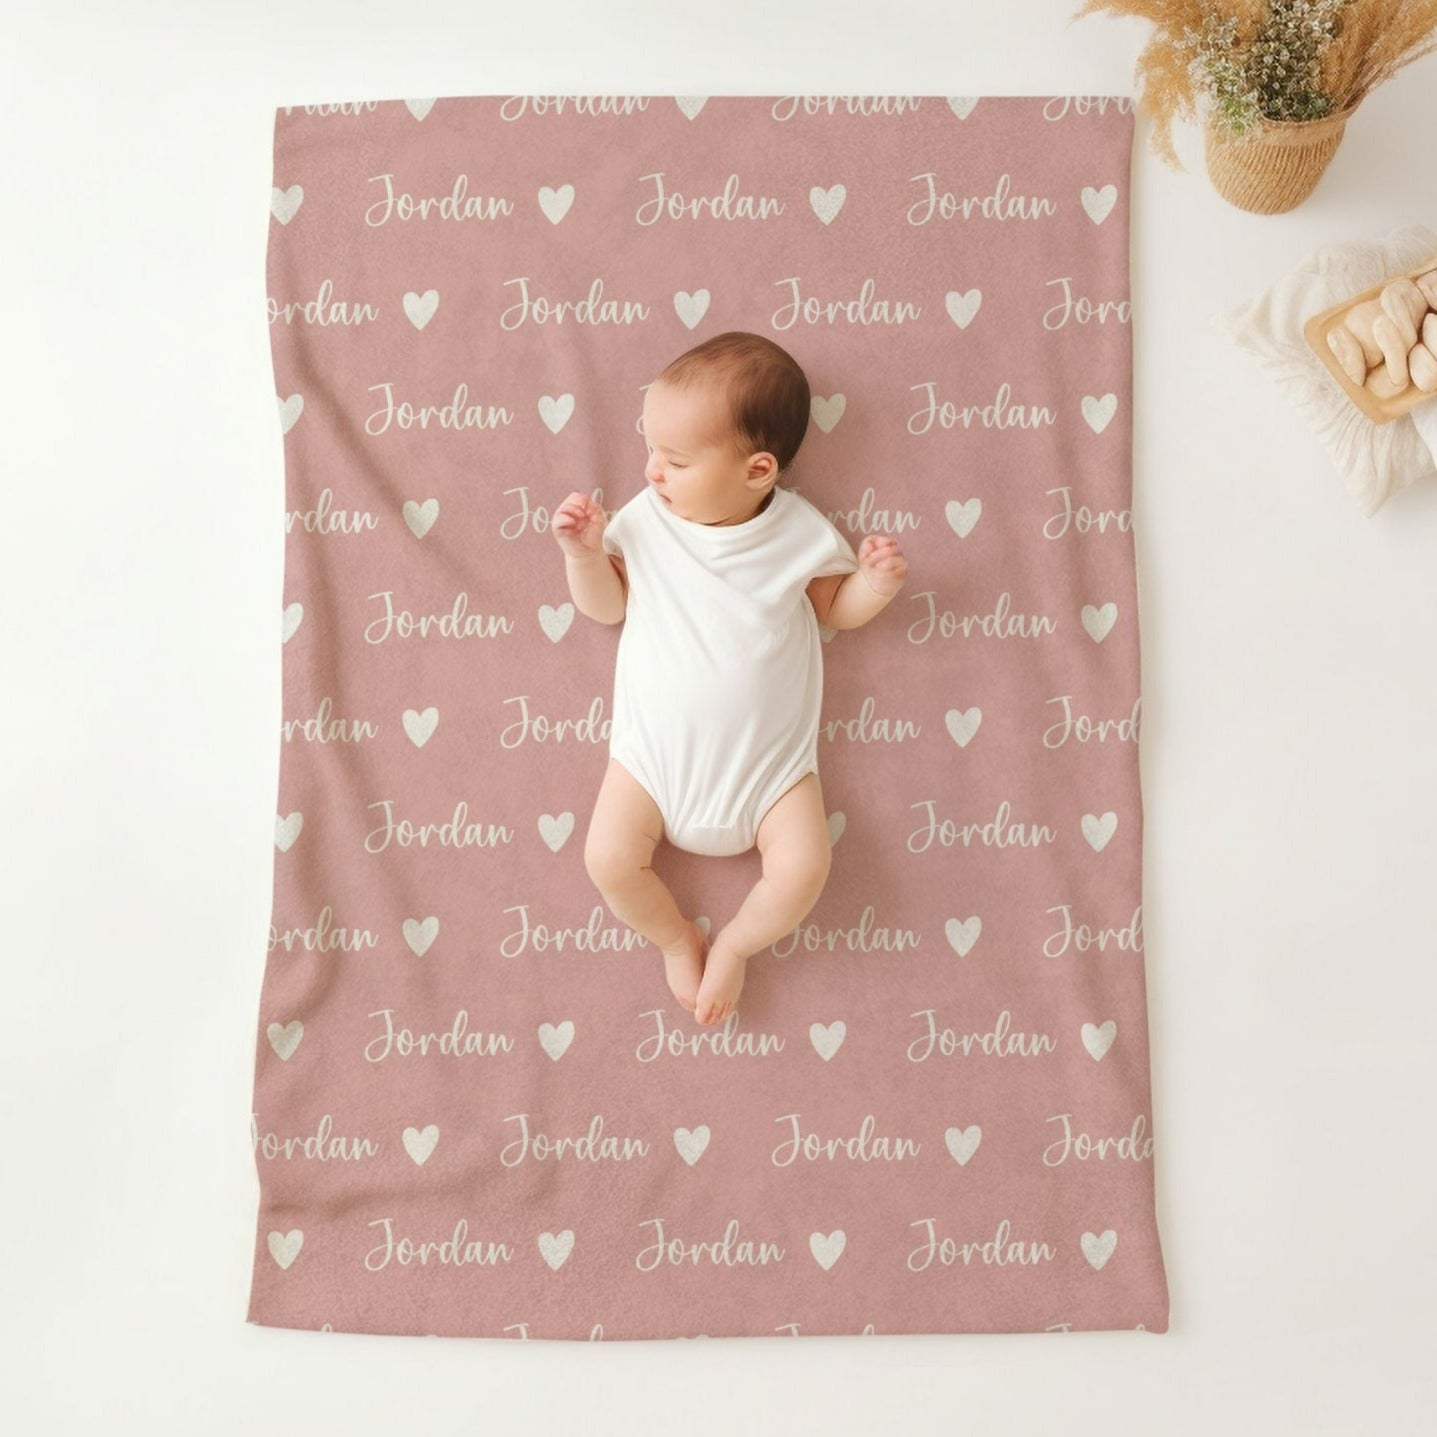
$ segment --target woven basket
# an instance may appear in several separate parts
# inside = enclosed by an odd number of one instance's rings
[[[1256,129],[1239,139],[1226,138],[1209,117],[1205,129],[1205,155],[1209,175],[1216,190],[1234,206],[1251,213],[1272,214],[1292,210],[1311,194],[1339,146],[1347,121],[1357,109],[1355,104],[1336,114],[1312,121],[1263,121]]]

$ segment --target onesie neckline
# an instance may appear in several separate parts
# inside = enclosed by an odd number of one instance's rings
[[[704,541],[722,545],[730,536],[736,539],[746,539],[774,521],[781,506],[787,505],[790,492],[775,485],[771,499],[762,510],[741,523],[728,525],[710,525],[686,519],[671,512],[651,486],[647,491],[651,505],[660,513],[667,524],[686,533],[697,533]]]

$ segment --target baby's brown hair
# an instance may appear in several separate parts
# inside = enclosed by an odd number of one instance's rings
[[[787,469],[797,454],[808,427],[811,405],[810,388],[802,368],[783,348],[763,336],[745,331],[728,331],[712,337],[675,358],[655,380],[681,390],[700,384],[712,384],[727,405],[738,457],[764,451],[774,454],[781,472]]]

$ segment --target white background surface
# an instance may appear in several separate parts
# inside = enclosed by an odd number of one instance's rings
[[[4,27],[6,379],[4,386],[5,915],[3,1416],[28,1433],[650,1433],[1334,1433],[1414,1431],[1431,1419],[1434,1260],[1433,1025],[1437,919],[1437,485],[1399,497],[1364,521],[1320,449],[1256,367],[1209,327],[1209,315],[1264,287],[1315,246],[1437,220],[1432,101],[1437,57],[1421,61],[1366,101],[1315,196],[1289,216],[1249,217],[1210,190],[1195,130],[1178,133],[1189,174],[1163,169],[1139,117],[1132,227],[1136,381],[1135,507],[1141,604],[1147,945],[1159,1220],[1172,1294],[1171,1332],[531,1344],[318,1334],[245,1325],[257,1183],[247,1138],[254,1041],[267,921],[278,757],[282,454],[263,311],[273,107],[285,103],[493,93],[1129,94],[1146,24],[1095,17],[1066,25],[1077,3],[602,4],[142,3],[38,6]]]

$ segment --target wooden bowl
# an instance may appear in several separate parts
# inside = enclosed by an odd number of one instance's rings
[[[1382,400],[1363,386],[1354,384],[1327,344],[1327,335],[1357,305],[1378,298],[1387,285],[1400,278],[1415,279],[1437,267],[1437,254],[1400,275],[1393,275],[1363,292],[1312,317],[1303,326],[1304,339],[1359,410],[1376,424],[1384,424],[1407,413],[1422,402],[1437,400],[1437,394],[1425,392],[1409,381],[1407,388],[1392,398]]]

